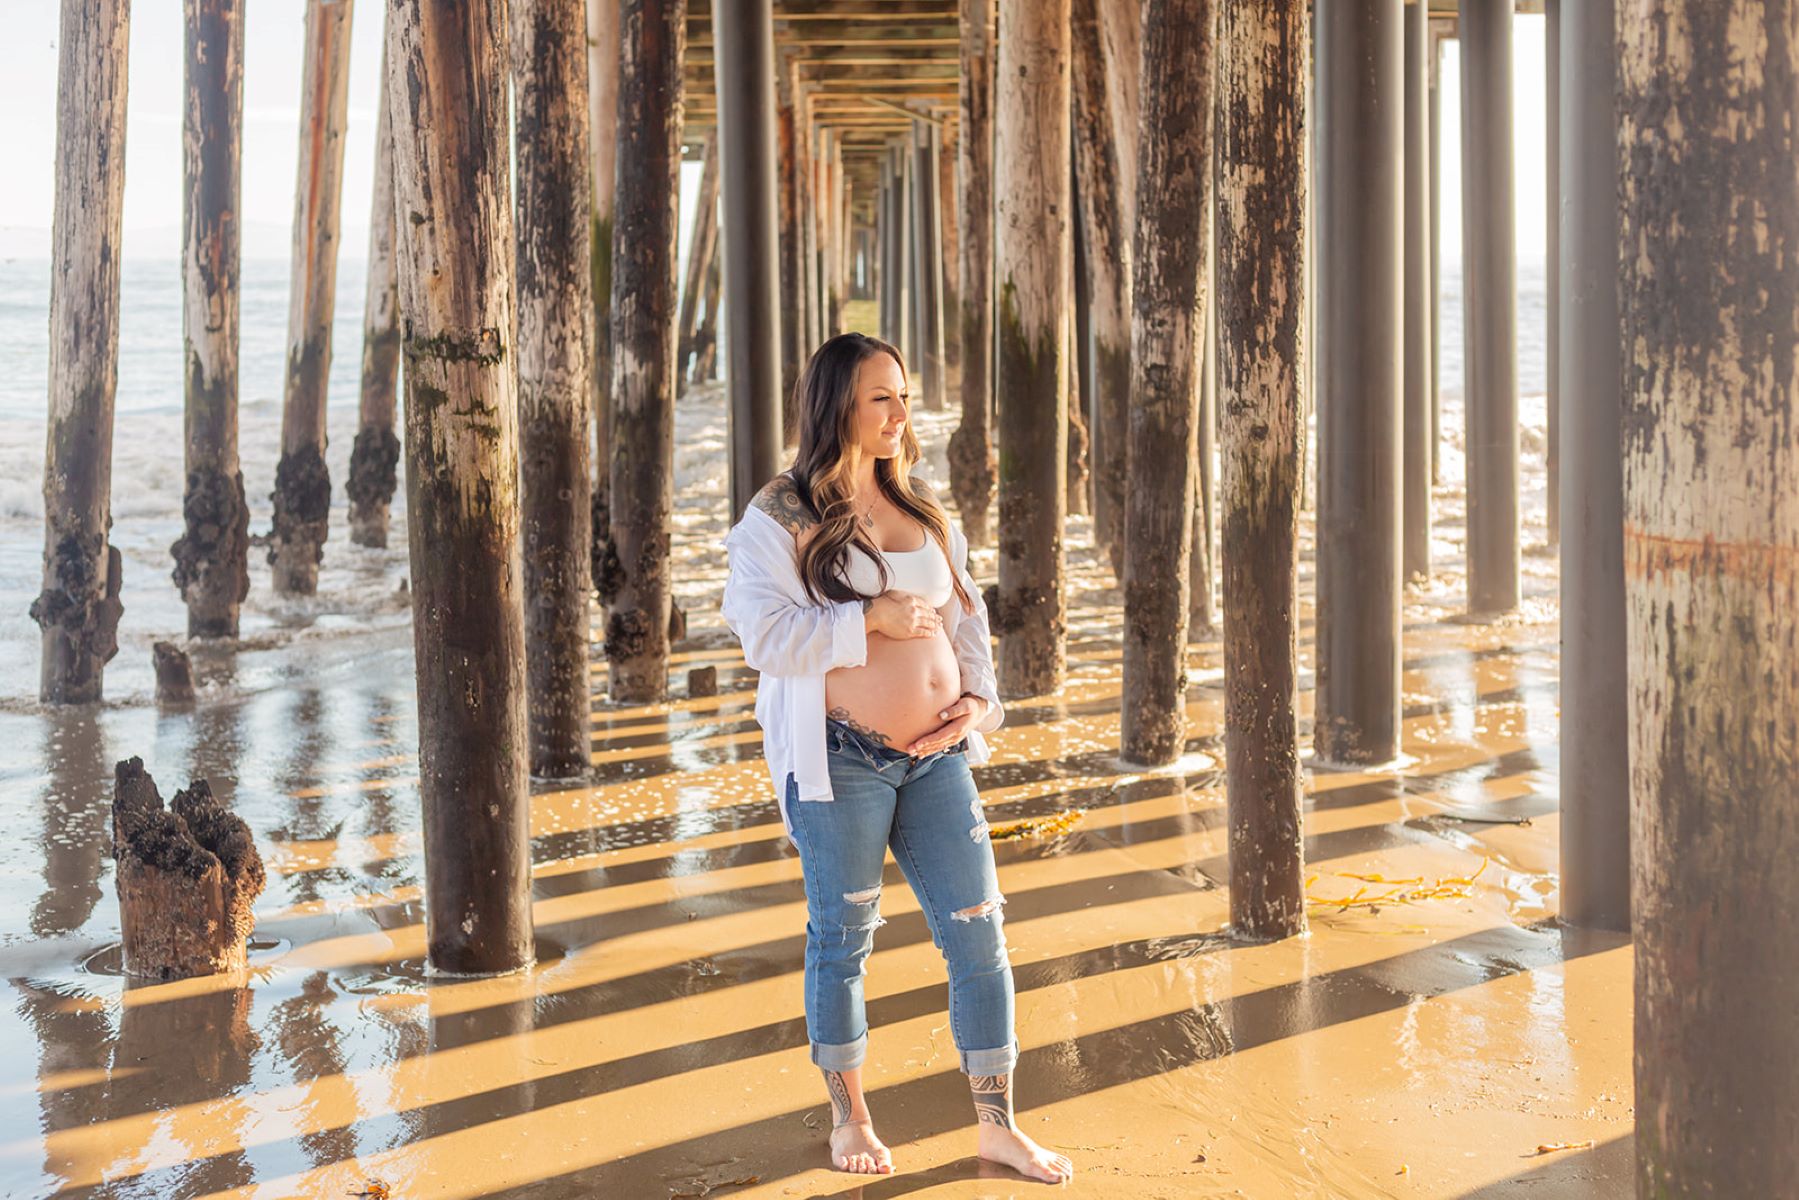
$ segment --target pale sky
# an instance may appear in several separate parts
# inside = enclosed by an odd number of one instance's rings
[[[124,254],[133,257],[173,258],[179,255],[181,196],[181,82],[184,50],[182,0],[133,0],[129,65]],[[289,252],[298,146],[304,0],[246,0],[243,181],[245,257],[285,257]],[[0,102],[10,117],[0,124],[0,160],[10,176],[0,192],[0,255],[47,256],[52,209],[59,4],[51,0],[8,0],[6,36],[0,40]],[[358,258],[366,253],[383,3],[364,0],[353,20],[342,226],[342,254]],[[1519,16],[1514,30],[1516,185],[1519,255],[1534,259],[1543,253],[1545,213],[1543,17]],[[1442,226],[1447,256],[1454,258],[1460,235],[1458,57],[1456,42],[1443,48],[1443,137]]]

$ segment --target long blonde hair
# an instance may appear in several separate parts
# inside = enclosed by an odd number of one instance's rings
[[[819,528],[800,552],[800,574],[808,595],[815,602],[873,599],[851,588],[845,575],[851,546],[860,547],[875,563],[884,592],[890,579],[879,548],[869,539],[854,511],[853,482],[862,452],[855,435],[856,383],[861,363],[881,353],[891,356],[905,378],[905,364],[897,347],[853,331],[829,339],[815,351],[795,387],[795,408],[799,426],[799,445],[795,463],[789,472],[799,496],[819,522]],[[876,485],[893,505],[921,524],[949,561],[953,588],[965,612],[973,612],[973,602],[963,585],[950,555],[949,520],[933,496],[915,489],[909,474],[922,455],[910,421],[903,428],[899,455],[874,461]]]

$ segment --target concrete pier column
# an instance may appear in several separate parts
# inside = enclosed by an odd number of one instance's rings
[[[1318,410],[1317,627],[1315,747],[1318,758],[1333,763],[1381,762],[1393,758],[1398,750],[1400,711],[1400,532],[1402,337],[1403,7],[1401,0],[1327,0],[1317,8],[1318,170]]]
[[[1560,209],[1563,215],[1560,390],[1567,402],[1562,406],[1561,679],[1561,914],[1572,924],[1618,930],[1630,928],[1630,840],[1622,467],[1620,455],[1621,355],[1617,293],[1619,254],[1617,126],[1612,105],[1616,78],[1612,0],[1580,0],[1563,10]]]
[[[1512,128],[1512,0],[1464,0],[1461,9],[1462,173],[1467,493],[1468,608],[1471,614],[1490,615],[1515,609],[1519,596],[1519,560],[1516,326],[1516,265]]]
[[[743,513],[754,494],[781,468],[781,303],[776,172],[773,0],[743,0],[713,8],[718,135],[721,174],[724,311],[728,315],[726,376],[730,416],[730,480],[733,514]]]
[[[1424,579],[1430,575],[1432,422],[1430,382],[1433,370],[1431,335],[1432,260],[1430,239],[1429,52],[1428,8],[1424,0],[1413,0],[1404,7],[1404,198],[1403,301],[1404,311],[1402,551],[1402,573],[1405,580]]]

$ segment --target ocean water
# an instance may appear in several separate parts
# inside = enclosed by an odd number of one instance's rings
[[[143,703],[152,697],[151,644],[185,635],[185,610],[171,579],[170,545],[181,534],[183,361],[179,262],[126,258],[123,264],[112,488],[113,543],[121,549],[124,571],[119,655],[107,667],[106,691],[109,704]],[[40,635],[26,611],[41,586],[43,531],[42,478],[46,431],[50,270],[48,260],[0,260],[0,710],[35,705]],[[406,576],[403,475],[395,500],[393,536],[386,551],[350,545],[343,489],[358,419],[365,271],[362,259],[344,259],[339,268],[334,325],[326,458],[334,489],[331,529],[317,597],[285,601],[273,595],[264,549],[251,549],[251,587],[242,620],[243,648],[404,624],[410,612],[398,586]],[[243,263],[240,310],[240,451],[253,535],[267,532],[272,521],[271,493],[279,448],[288,304],[288,261],[259,259]]]
[[[121,548],[125,569],[120,653],[107,668],[107,692],[111,704],[142,704],[153,694],[150,645],[185,633],[185,613],[170,577],[169,545],[181,534],[182,341],[179,262],[126,257],[121,282],[121,320],[113,479],[113,543]],[[0,259],[0,709],[35,706],[39,633],[26,612],[40,585],[43,530],[41,496],[47,387],[50,268],[48,260]],[[251,587],[242,622],[246,647],[392,629],[407,621],[403,480],[394,504],[395,534],[387,551],[350,545],[343,488],[357,421],[365,271],[362,259],[346,257],[339,265],[326,458],[334,488],[332,524],[317,597],[285,601],[273,596],[263,550],[252,547]],[[253,534],[266,533],[273,517],[269,497],[278,455],[288,307],[288,273],[285,259],[255,259],[243,263],[240,326],[240,445]],[[1521,440],[1525,462],[1523,506],[1526,528],[1542,521],[1546,312],[1543,263],[1520,262],[1518,315]],[[1444,399],[1443,486],[1457,487],[1461,477],[1462,312],[1459,264],[1446,260],[1442,279],[1439,377]]]

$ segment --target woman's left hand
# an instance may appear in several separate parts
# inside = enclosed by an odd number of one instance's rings
[[[921,736],[907,748],[907,753],[914,757],[921,757],[950,748],[962,740],[968,730],[983,718],[988,708],[987,701],[977,696],[963,695],[939,713],[945,724]]]

